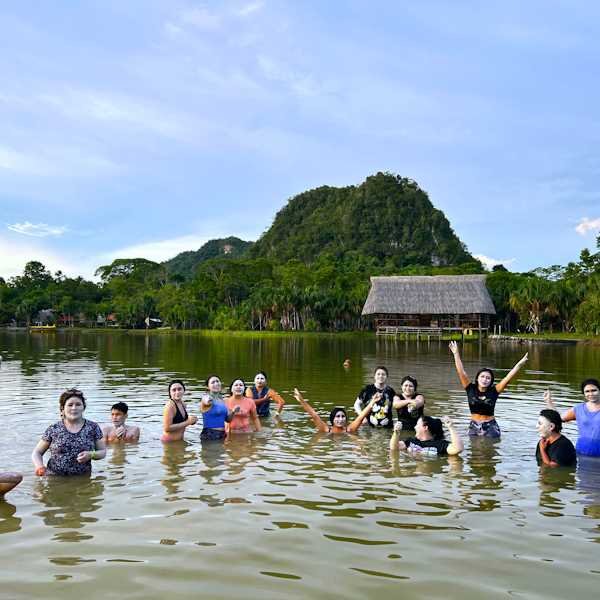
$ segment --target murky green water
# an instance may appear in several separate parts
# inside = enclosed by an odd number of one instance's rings
[[[389,432],[362,431],[357,438],[318,436],[288,392],[297,384],[324,414],[336,403],[349,406],[378,363],[389,366],[392,386],[406,373],[417,377],[430,414],[451,414],[466,433],[469,412],[445,344],[408,343],[368,338],[291,337],[271,338],[100,335],[92,334],[32,334],[0,332],[0,408],[1,414],[0,469],[23,471],[25,481],[0,503],[0,598],[265,598],[430,598],[535,598],[594,597],[600,584],[600,464],[586,463],[576,474],[557,471],[540,474],[533,455],[536,442],[535,424],[544,388],[551,386],[563,407],[580,400],[578,384],[585,376],[599,376],[600,348],[554,345],[532,346],[529,365],[501,397],[496,412],[504,435],[500,441],[468,440],[461,460],[390,458],[387,449]],[[199,426],[188,429],[186,444],[161,445],[161,413],[168,381],[177,376],[188,382],[188,407],[196,414],[203,378],[214,371],[227,381],[242,374],[248,381],[259,367],[269,372],[271,384],[288,400],[282,428],[270,423],[260,434],[223,445],[200,446]],[[143,427],[140,445],[110,449],[105,461],[95,461],[92,481],[34,477],[29,454],[47,425],[57,420],[59,392],[72,385],[84,389],[89,401],[86,417],[106,422],[111,404],[122,399],[130,405],[130,421]],[[485,363],[501,371],[510,368],[524,352],[523,347],[473,344],[464,347],[463,358],[469,374]],[[350,372],[341,368],[344,357],[353,359]],[[576,428],[569,424],[564,431],[575,442]]]

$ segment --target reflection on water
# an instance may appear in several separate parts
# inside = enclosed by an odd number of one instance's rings
[[[501,440],[467,439],[468,409],[445,344],[342,336],[243,337],[141,336],[68,332],[42,336],[0,331],[0,410],[4,427],[0,442],[1,464],[24,473],[25,480],[0,507],[0,537],[6,557],[0,583],[17,597],[69,598],[94,597],[186,598],[199,593],[209,598],[365,598],[438,598],[563,597],[573,593],[572,582],[577,581],[577,595],[596,593],[599,573],[593,553],[600,538],[600,469],[596,463],[580,461],[577,471],[541,469],[535,464],[536,422],[544,389],[550,385],[563,408],[579,401],[578,382],[597,371],[600,349],[554,345],[530,347],[530,363],[498,401],[497,417],[503,432]],[[389,432],[364,428],[356,435],[320,435],[288,391],[300,385],[320,413],[326,414],[334,404],[349,407],[378,364],[388,365],[393,386],[407,373],[418,378],[430,414],[452,416],[466,441],[463,455],[444,459],[389,453]],[[262,367],[288,403],[281,419],[266,419],[259,435],[238,435],[227,442],[199,443],[200,425],[189,429],[183,442],[163,444],[159,441],[166,384],[172,377],[186,380],[188,410],[196,415],[206,373],[217,372],[226,381],[242,373],[248,381]],[[68,386],[82,387],[88,398],[87,418],[107,423],[112,403],[122,400],[130,404],[129,422],[143,427],[139,445],[110,445],[106,460],[95,462],[92,479],[34,478],[28,455],[47,425],[57,420],[59,393]],[[522,347],[482,344],[466,345],[462,353],[467,371],[473,374],[483,364],[505,373],[525,351]],[[577,428],[567,424],[564,432],[575,442]],[[341,366],[346,356],[353,362],[349,370]]]

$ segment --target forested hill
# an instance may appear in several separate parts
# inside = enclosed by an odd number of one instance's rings
[[[299,194],[291,199],[277,214],[273,224],[249,250],[248,255],[252,257],[263,257],[282,262],[292,259],[298,259],[306,263],[312,262],[321,254],[326,253],[336,257],[344,257],[348,252],[375,259],[378,264],[401,268],[411,265],[436,266],[456,265],[475,261],[452,229],[443,212],[433,206],[426,193],[413,180],[390,174],[378,173],[367,178],[361,185],[340,188],[325,186]]]
[[[210,240],[199,249],[195,251],[188,251],[180,253],[172,259],[163,263],[171,276],[179,275],[185,279],[193,277],[197,266],[207,260],[215,258],[229,258],[234,259],[241,258],[253,244],[253,242],[244,241],[236,237],[230,237],[226,238]]]

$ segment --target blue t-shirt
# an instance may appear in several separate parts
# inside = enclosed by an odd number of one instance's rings
[[[225,427],[225,422],[229,411],[223,401],[216,399],[212,396],[212,404],[209,410],[203,413],[203,426],[206,428],[214,428],[221,429]]]
[[[589,411],[585,403],[576,405],[574,408],[579,435],[576,445],[576,450],[578,454],[590,456],[600,456],[600,411],[595,412]]]

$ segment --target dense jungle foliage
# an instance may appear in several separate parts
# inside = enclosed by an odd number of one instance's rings
[[[0,278],[0,324],[15,323],[21,325],[42,322],[87,326],[114,324],[132,329],[161,324],[177,328],[336,331],[368,328],[370,323],[359,316],[369,289],[370,275],[412,275],[481,273],[483,267],[469,255],[441,212],[435,209],[413,181],[380,172],[356,188],[320,188],[297,196],[278,214],[273,225],[255,245],[233,238],[211,241],[196,252],[184,253],[162,265],[145,259],[119,259],[97,270],[98,283],[51,273],[40,262],[28,262],[22,275],[5,281]],[[498,312],[497,319],[505,331],[574,331],[600,335],[600,235],[596,253],[583,249],[580,261],[517,275],[500,266],[487,276],[487,284]]]

